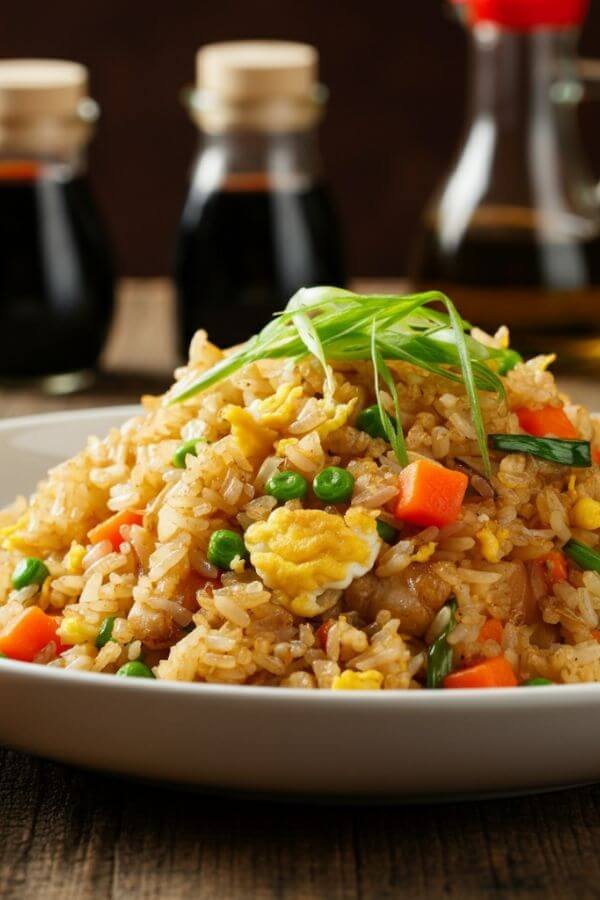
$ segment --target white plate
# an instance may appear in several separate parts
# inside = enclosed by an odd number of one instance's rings
[[[165,683],[61,671],[4,660],[0,662],[0,744],[69,763],[126,775],[218,788],[288,794],[332,795],[388,800],[536,790],[600,780],[600,685],[438,692],[343,693]],[[127,418],[135,409],[121,408],[30,417],[0,423],[0,504],[9,501],[17,491],[29,491],[44,471],[82,446],[88,434],[100,434]]]

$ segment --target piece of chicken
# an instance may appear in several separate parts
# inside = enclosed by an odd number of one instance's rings
[[[379,578],[371,573],[357,579],[345,590],[343,604],[346,609],[355,610],[365,621],[372,621],[381,610],[388,610],[394,618],[400,619],[400,631],[411,636],[423,636],[427,630],[437,612],[451,596],[451,587],[436,573],[435,564],[423,564],[413,563],[399,574],[386,578]]]

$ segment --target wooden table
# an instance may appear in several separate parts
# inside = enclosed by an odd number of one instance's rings
[[[414,807],[322,806],[269,802],[262,798],[217,797],[87,773],[0,749],[0,899],[7,900],[84,900],[88,898],[199,898],[213,900],[300,898],[406,898],[471,897],[591,898],[600,896],[600,785],[540,796]],[[73,397],[42,397],[28,390],[0,391],[0,415],[135,401],[141,392],[158,392],[166,386],[175,359],[171,288],[166,281],[124,283],[115,325],[104,359],[104,373],[92,390]],[[597,387],[592,383],[572,379],[566,386],[580,401],[593,403]]]

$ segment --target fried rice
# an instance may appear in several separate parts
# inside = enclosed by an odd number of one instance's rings
[[[29,607],[38,607],[58,623],[56,637],[35,653],[31,661],[58,668],[114,674],[129,662],[143,660],[157,679],[316,689],[418,689],[426,686],[432,646],[445,633],[454,672],[503,656],[519,684],[536,677],[564,683],[600,680],[600,573],[581,569],[565,556],[565,577],[548,579],[548,558],[573,538],[593,549],[599,544],[600,523],[575,514],[584,499],[600,506],[600,467],[571,468],[525,454],[492,451],[492,477],[486,475],[465,387],[405,362],[388,362],[396,385],[410,464],[424,457],[466,475],[469,484],[458,518],[448,525],[423,527],[398,520],[394,513],[402,467],[387,440],[356,428],[361,411],[375,402],[373,365],[368,361],[332,363],[333,392],[326,394],[322,365],[312,356],[301,359],[265,359],[253,362],[198,395],[169,406],[169,397],[143,397],[141,413],[103,438],[93,437],[79,454],[50,471],[28,502],[22,496],[0,514],[0,634],[8,634]],[[561,393],[548,369],[549,356],[520,363],[504,376],[505,398],[481,391],[479,399],[487,433],[523,434],[516,409],[561,408],[581,439],[600,452],[600,424]],[[306,497],[280,502],[264,488],[275,472],[293,471],[311,481],[327,466],[339,466],[354,476],[353,494],[347,502],[328,505],[309,491]],[[176,385],[184,385],[224,357],[201,331],[192,342],[188,365],[176,371]],[[246,538],[249,554],[236,556],[228,569],[216,567],[207,554],[212,533],[225,528]],[[137,510],[137,518],[121,527],[118,542],[90,540],[90,532],[117,512]],[[43,582],[14,587],[14,570],[26,557],[42,560],[48,571]],[[183,442],[199,440],[181,468],[173,464],[174,454]],[[474,332],[483,345],[504,346],[508,337],[504,328],[493,338]],[[389,544],[377,535],[377,520],[395,528]],[[111,619],[110,640],[97,639]],[[392,412],[392,396],[382,391],[383,404]],[[454,601],[454,627],[449,631],[450,601]]]

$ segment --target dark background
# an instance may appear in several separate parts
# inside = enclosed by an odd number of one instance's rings
[[[351,275],[399,275],[405,271],[405,259],[420,211],[452,157],[463,123],[467,49],[465,34],[449,17],[442,0],[250,0],[177,0],[153,4],[145,0],[55,0],[50,6],[35,0],[20,0],[0,16],[0,56],[61,56],[90,66],[93,94],[100,103],[104,114],[90,157],[96,191],[116,243],[122,275],[166,275],[170,270],[175,231],[196,144],[196,133],[179,101],[180,89],[194,78],[194,54],[200,44],[223,39],[280,38],[313,42],[321,52],[322,79],[331,89],[331,103],[321,137],[326,165],[343,219]],[[583,113],[585,137],[592,161],[600,175],[600,110],[592,103]],[[594,0],[582,43],[583,55],[600,55],[600,9]]]

